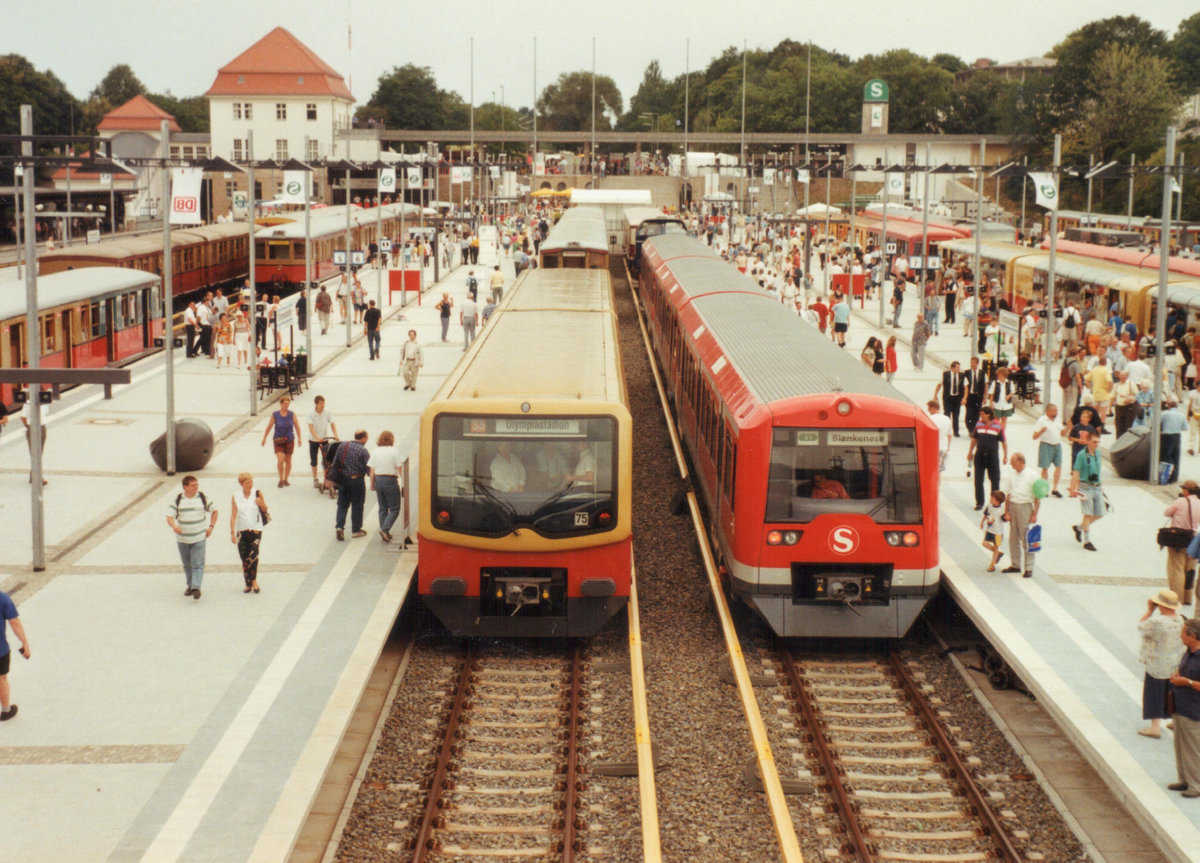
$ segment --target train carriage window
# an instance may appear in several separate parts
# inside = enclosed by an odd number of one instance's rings
[[[105,331],[105,321],[104,304],[98,301],[94,301],[90,304],[89,317],[91,328],[89,335],[92,339],[101,337]]]
[[[71,337],[72,343],[77,345],[92,338],[92,321],[93,305],[85,303],[73,309],[71,315]]]
[[[901,428],[865,429],[844,428],[840,429],[776,428],[773,437],[768,483],[766,519],[773,522],[808,522],[826,513],[861,513],[880,523],[918,524],[922,521],[914,430]]]
[[[618,451],[615,421],[611,417],[443,416],[436,418],[434,430],[434,458],[437,468],[432,490],[434,525],[441,529],[470,534],[504,536],[518,529],[530,529],[545,537],[562,537],[611,530],[616,526],[615,482]]]
[[[724,468],[722,472],[722,488],[724,495],[732,507],[734,499],[734,479],[737,461],[737,448],[730,431],[726,428],[725,435],[725,455]]]
[[[59,339],[59,323],[57,315],[53,313],[47,313],[40,316],[41,330],[41,350],[43,356],[60,350]]]

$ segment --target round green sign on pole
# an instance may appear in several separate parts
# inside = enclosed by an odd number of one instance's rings
[[[871,79],[864,85],[864,102],[880,102],[885,103],[889,101],[889,89],[887,83],[881,79]]]

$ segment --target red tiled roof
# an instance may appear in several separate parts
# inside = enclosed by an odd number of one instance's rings
[[[102,175],[100,171],[82,170],[84,162],[71,162],[71,178],[77,180],[100,180]],[[132,175],[118,169],[112,169],[111,172],[117,182],[128,181],[132,179]],[[54,181],[66,181],[66,166],[55,169],[51,176]]]
[[[353,101],[353,97],[346,85],[343,76],[321,59],[287,30],[281,27],[277,27],[229,63],[219,69],[216,79],[205,95],[211,96],[218,95],[332,95]]]
[[[155,105],[144,96],[139,94],[120,106],[105,114],[97,128],[100,131],[159,130],[161,121],[168,120],[168,130],[176,132],[182,131],[173,116]]]

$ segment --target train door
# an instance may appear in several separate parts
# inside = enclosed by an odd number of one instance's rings
[[[116,333],[118,321],[116,297],[110,296],[102,300],[105,339],[106,343],[106,359],[108,363],[113,363],[116,359],[117,354]]]
[[[65,308],[59,314],[60,319],[59,323],[62,336],[64,358],[63,363],[63,368],[70,368],[76,365],[75,361],[74,350],[76,346],[75,335],[75,328],[72,324],[72,315],[78,313],[73,308]]]

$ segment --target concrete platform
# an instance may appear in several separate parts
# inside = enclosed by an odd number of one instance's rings
[[[1139,635],[1136,626],[1149,596],[1166,587],[1165,554],[1155,543],[1155,531],[1178,488],[1121,479],[1105,465],[1102,484],[1116,510],[1095,526],[1091,537],[1099,552],[1088,552],[1075,542],[1070,526],[1079,522],[1080,504],[1066,496],[1070,471],[1064,468],[1063,499],[1047,498],[1042,502],[1043,551],[1037,555],[1033,578],[985,571],[990,555],[982,548],[979,513],[974,512],[973,480],[966,477],[968,438],[965,430],[952,443],[947,470],[942,476],[941,528],[943,583],[1019,676],[1166,858],[1177,861],[1200,860],[1200,801],[1185,799],[1165,787],[1176,780],[1171,732],[1156,740],[1139,736],[1143,669],[1138,660]],[[940,324],[941,334],[930,338],[924,372],[913,371],[907,341],[919,303],[911,290],[902,310],[902,328],[878,327],[878,300],[868,300],[864,310],[855,302],[846,352],[856,362],[868,336],[898,336],[899,371],[893,383],[921,405],[931,397],[943,371],[956,359],[966,368],[971,349],[960,324]],[[1108,835],[1103,803],[1075,814],[1081,824],[1094,831],[1093,844],[1105,858],[1133,860],[1128,837]],[[1031,438],[1033,422],[1041,407],[1021,408],[1008,422],[1009,453],[1023,452],[1031,465],[1036,465],[1037,444]],[[1048,753],[1042,753],[1044,774],[1068,787],[1074,781]],[[1183,455],[1182,478],[1200,477],[1200,458]]]
[[[185,583],[164,510],[179,492],[181,476],[168,477],[153,466],[147,445],[165,428],[165,359],[160,355],[133,366],[133,382],[105,402],[95,386],[70,393],[50,409],[45,457],[46,571],[31,569],[29,459],[16,416],[0,435],[0,588],[12,594],[31,639],[33,658],[13,665],[9,678],[20,715],[0,728],[0,782],[20,796],[0,813],[0,860],[129,861],[285,860],[409,588],[417,555],[380,540],[374,495],[368,492],[364,539],[335,541],[333,501],[313,489],[306,446],[297,448],[290,487],[277,489],[274,454],[261,441],[274,400],[250,417],[250,371],[220,368],[206,358],[189,359],[175,352],[176,415],[202,417],[218,439],[214,457],[199,475],[201,488],[221,512],[209,544],[201,600],[183,596]],[[325,396],[343,440],[364,427],[373,443],[388,428],[416,463],[419,413],[463,353],[457,317],[444,344],[434,303],[445,289],[459,302],[465,294],[466,269],[454,268],[418,302],[385,302],[381,360],[369,362],[361,325],[353,326],[354,347],[345,350],[345,327],[314,333],[314,379],[291,405],[303,421],[317,392]],[[252,471],[273,513],[263,538],[258,594],[243,594],[240,563],[228,533],[231,497],[240,471]],[[399,350],[411,326],[425,348],[425,366],[414,394],[398,378]],[[478,269],[490,271],[497,253],[487,228]],[[362,273],[369,298],[374,298],[378,270]]]

